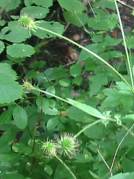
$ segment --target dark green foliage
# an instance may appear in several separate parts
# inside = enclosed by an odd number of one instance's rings
[[[115,5],[113,0],[101,0],[91,1],[91,4],[87,4],[80,0],[0,0],[1,17],[0,22],[0,86],[0,178],[5,179],[68,179],[75,178],[67,168],[60,160],[61,159],[70,169],[75,174],[77,179],[134,179],[134,141],[134,131],[133,127],[134,119],[134,90],[131,86],[128,68],[126,64],[126,55],[123,48],[123,42],[121,37]],[[115,74],[110,68],[99,61],[95,56],[86,52],[85,49],[75,49],[74,44],[65,41],[58,38],[56,34],[62,35],[68,35],[70,26],[82,32],[89,43],[84,44],[85,48],[97,54],[110,64],[128,81],[129,85],[120,79],[118,74]],[[132,72],[134,71],[133,64],[133,59],[134,39],[132,29],[128,34],[126,33],[128,49],[131,53]],[[68,48],[78,50],[79,54],[76,59],[68,59]],[[70,137],[70,144],[65,141],[60,142],[65,136]],[[57,40],[62,44],[56,47]],[[58,55],[55,55],[55,47]],[[66,142],[63,147],[62,142]],[[60,155],[60,159],[55,157]],[[117,155],[114,157],[118,148]],[[48,31],[56,32],[54,34]],[[27,17],[29,21],[25,21]],[[72,154],[69,150],[70,147]]]

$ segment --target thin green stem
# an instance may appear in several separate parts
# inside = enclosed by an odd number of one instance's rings
[[[76,138],[83,133],[83,132],[97,124],[102,122],[102,120],[98,120],[94,122],[87,125],[76,134],[75,134],[74,138]]]
[[[125,50],[126,54],[128,69],[130,77],[130,82],[131,80],[132,89],[134,86],[133,75],[131,65],[129,54],[127,46],[126,39],[124,31],[122,22],[119,10],[117,2],[117,0],[114,0],[115,4],[118,17],[121,31],[124,45]]]
[[[133,124],[128,130],[123,137],[118,145],[114,154],[114,155],[110,169],[110,173],[112,173],[112,171],[115,161],[117,155],[120,148],[122,144],[129,134],[134,127],[134,122]]]
[[[110,69],[123,81],[131,88],[130,84],[128,82],[116,69],[101,57],[95,53],[85,47],[70,39],[51,30],[44,28],[43,28],[39,26],[37,26],[37,29],[39,29],[46,32],[50,33],[58,37],[67,41],[81,49],[95,57],[104,64]]]
[[[105,165],[110,173],[110,177],[111,176],[113,175],[111,171],[110,170],[110,166],[109,165],[102,154],[98,148],[98,153],[100,156]]]
[[[55,157],[66,169],[70,174],[71,175],[73,179],[77,179],[75,175],[69,167],[56,155],[55,156]]]
[[[37,91],[44,94],[55,98],[66,103],[70,104],[68,100],[67,102],[67,100],[60,97],[51,93],[40,89],[35,87],[33,87],[33,90]]]
[[[88,0],[88,3],[94,16],[95,18],[96,16],[95,12],[91,4],[90,0]]]

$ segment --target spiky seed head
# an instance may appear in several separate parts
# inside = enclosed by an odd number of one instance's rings
[[[53,142],[48,140],[45,142],[43,142],[42,147],[42,149],[46,156],[52,158],[50,157],[54,157],[56,154],[56,144]]]
[[[21,16],[20,17],[18,21],[21,25],[30,30],[31,30],[35,31],[37,28],[36,20],[35,22],[34,19],[33,19],[27,15],[23,15]]]
[[[58,147],[58,151],[59,153],[69,157],[70,158],[71,158],[75,155],[78,150],[79,145],[77,140],[75,140],[77,139],[72,136],[74,135],[68,134],[63,134],[58,140],[57,138]]]

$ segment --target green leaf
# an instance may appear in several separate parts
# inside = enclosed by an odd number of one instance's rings
[[[17,75],[15,71],[13,70],[9,64],[5,63],[0,63],[0,77],[2,75],[6,76],[12,80],[16,80],[17,79]]]
[[[43,28],[45,28],[49,30],[51,30],[59,34],[62,34],[64,31],[64,26],[58,22],[50,21],[52,22],[45,21],[41,20],[43,21],[37,21],[39,22],[39,26]],[[39,38],[44,39],[45,38],[56,37],[54,35],[39,29],[38,29],[34,32],[32,33]]]
[[[63,87],[69,87],[70,85],[70,80],[68,79],[61,79],[60,81],[59,79],[59,84]]]
[[[11,23],[10,21],[8,25],[9,29],[9,33],[7,33],[4,35],[4,39],[11,42],[18,43],[22,42],[31,37],[31,35],[28,29],[27,29],[23,27],[16,21],[11,21]]]
[[[34,48],[30,45],[22,44],[12,44],[14,45],[9,45],[7,48],[7,54],[12,57],[15,58],[23,58],[32,56],[35,52]]]
[[[21,11],[21,15],[24,15],[25,14],[33,18],[40,19],[45,18],[48,13],[49,12],[47,8],[45,8],[37,6],[27,6],[29,7],[24,7]]]
[[[88,114],[83,111],[78,109],[75,107],[71,106],[68,110],[67,108],[66,114],[67,112],[67,117],[72,120],[82,123],[88,123],[93,121],[95,119],[91,117],[90,118]]]
[[[134,179],[134,172],[132,173],[121,173],[111,177],[108,179]]]
[[[14,124],[20,129],[25,129],[27,125],[28,119],[27,113],[26,113],[25,109],[20,106],[18,106],[14,108],[13,112]]]
[[[83,4],[81,4],[83,3],[78,0],[58,0],[59,4],[65,9],[69,11],[76,12],[81,12],[85,10],[85,8]]]
[[[0,0],[0,7],[5,10],[8,11],[13,10],[17,8],[21,2],[21,0]]]
[[[99,125],[94,125],[94,126],[84,131],[84,134],[89,138],[95,140],[96,139],[100,139],[100,140],[105,136],[106,130],[105,126],[101,124],[97,124]]]
[[[4,43],[2,42],[4,41],[0,41],[0,55],[2,53],[5,47]]]
[[[126,115],[122,118],[123,122],[134,121],[134,114],[130,114]]]
[[[58,111],[55,107],[55,102],[49,100],[42,97],[38,97],[36,101],[37,106],[39,111],[44,113],[48,115],[56,115],[60,113]]]
[[[70,23],[75,25],[81,27],[88,22],[88,18],[90,18],[84,13],[83,13],[79,12],[81,13],[77,12],[78,13],[74,12],[66,11],[64,13],[64,17],[67,22],[71,22]]]
[[[100,90],[103,86],[104,84],[105,86],[108,82],[108,78],[106,73],[102,72],[100,72],[98,71],[95,76],[94,75],[91,79],[90,91],[89,91],[91,96],[96,95]]]
[[[22,97],[23,89],[22,91],[22,86],[20,85],[15,81],[17,78],[16,72],[13,70],[12,69],[10,65],[6,63],[0,63],[0,104],[10,103]]]
[[[77,63],[73,65],[72,65],[70,69],[70,74],[74,77],[76,77],[80,75],[81,73],[81,65]]]
[[[12,173],[8,172],[10,173],[4,174],[1,175],[2,179],[25,179],[25,177],[20,174],[16,173]]]
[[[57,131],[58,126],[60,123],[59,119],[56,117],[54,118],[52,118],[48,120],[47,125],[47,130],[50,131]]]
[[[106,31],[114,29],[117,25],[118,22],[117,17],[115,14],[107,14],[103,12],[102,14],[102,12],[100,13],[95,17],[93,17],[89,18],[88,22],[88,26],[93,29],[95,30],[99,30]]]
[[[10,103],[16,100],[21,98],[23,93],[22,86],[18,84],[18,83],[10,78],[7,77],[9,76],[1,75],[0,78],[0,104]]]
[[[69,103],[70,104],[79,109],[90,115],[98,118],[103,119],[105,118],[103,114],[96,109],[90,106],[79,102],[68,98],[67,99]]]
[[[106,8],[114,10],[115,9],[115,5],[113,0],[99,0],[101,1],[96,1],[97,8],[98,7],[100,7],[106,9]]]
[[[51,6],[52,6],[53,2],[53,0],[31,0],[32,2],[33,3],[34,3],[39,6],[42,6],[47,8]]]
[[[128,37],[127,38],[127,47],[130,49],[134,49],[134,39],[133,35]]]

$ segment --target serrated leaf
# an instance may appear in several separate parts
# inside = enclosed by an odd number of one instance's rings
[[[29,7],[24,7],[21,11],[21,15],[24,15],[25,14],[33,18],[41,19],[45,17],[46,17],[47,13],[48,15],[49,10],[46,8],[41,7],[37,6],[27,6]]]
[[[26,113],[25,109],[20,106],[18,106],[14,108],[13,112],[14,124],[20,129],[25,129],[27,125],[28,119],[27,113]]]
[[[88,25],[89,27],[95,30],[99,30],[106,31],[111,30],[115,28],[118,22],[117,20],[117,16],[114,14],[99,13],[96,17],[93,17],[89,18]]]
[[[7,54],[12,57],[15,58],[23,58],[32,56],[35,52],[34,48],[30,45],[24,44],[12,44],[14,45],[9,45],[7,48]]]

